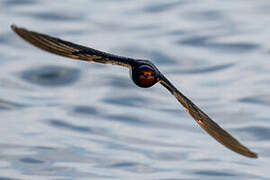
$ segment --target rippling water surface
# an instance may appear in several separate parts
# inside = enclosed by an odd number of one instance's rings
[[[270,42],[270,2],[266,0],[255,1],[249,0],[164,1],[160,0],[143,1],[103,0],[56,1],[42,0],[0,0],[0,7],[0,136],[0,180],[40,180],[100,179],[135,180],[142,179],[177,180],[181,179],[198,180],[266,179],[270,178],[269,166],[270,156]],[[128,70],[122,67],[80,62],[45,53],[24,42],[11,31],[9,27],[12,23],[112,53],[132,57],[151,59],[168,78],[187,96],[210,115],[214,120],[253,150],[259,153],[259,159],[249,159],[227,150],[205,133],[166,90],[159,85],[146,89],[137,88],[128,77]]]

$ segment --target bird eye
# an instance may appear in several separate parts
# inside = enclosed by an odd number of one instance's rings
[[[151,66],[147,65],[142,65],[138,67],[132,72],[132,78],[135,84],[139,86],[140,87],[147,88],[153,86],[157,81],[156,75],[156,71]]]

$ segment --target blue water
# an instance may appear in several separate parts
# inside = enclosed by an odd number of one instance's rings
[[[270,90],[270,2],[266,0],[229,0],[225,1],[213,0],[200,1],[196,0],[168,1],[159,0],[141,1],[68,0],[64,1],[34,0],[0,0],[0,7],[0,155],[0,180],[84,180],[88,179],[143,180],[207,180],[258,179],[263,180],[270,179]],[[148,89],[142,89],[135,86],[128,76],[128,70],[122,67],[80,62],[57,56],[38,50],[23,41],[11,31],[9,27],[12,23],[115,54],[139,58],[151,59],[168,78],[187,96],[210,115],[215,121],[231,133],[244,144],[259,154],[259,159],[250,159],[239,155],[223,147],[204,132],[169,93],[165,88],[158,84]]]

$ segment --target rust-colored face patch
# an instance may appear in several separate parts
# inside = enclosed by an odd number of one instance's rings
[[[132,78],[134,83],[140,87],[145,88],[147,88],[153,86],[156,82],[157,84],[157,75],[154,67],[151,66],[146,64],[145,64],[137,66],[134,70],[133,68],[132,74]]]
[[[141,71],[138,78],[138,82],[141,86],[145,87],[149,87],[154,84],[156,80],[155,81],[154,72],[152,70],[148,69],[143,69],[145,70],[141,70]]]

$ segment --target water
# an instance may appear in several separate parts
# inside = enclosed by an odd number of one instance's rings
[[[0,180],[23,180],[118,179],[146,179],[174,180],[183,179],[196,180],[269,179],[270,143],[270,121],[269,114],[270,96],[269,92],[270,72],[269,60],[270,56],[270,2],[265,0],[257,1],[250,0],[206,1],[164,1],[160,0],[144,1],[108,1],[94,0],[66,1],[0,0],[0,7],[0,116]],[[113,66],[80,62],[45,53],[27,44],[14,34],[9,27],[12,23],[112,53],[133,57],[151,59],[159,68],[185,95],[189,97],[212,117],[217,122],[246,145],[259,154],[259,159],[249,159],[228,150],[216,142],[202,130],[161,84],[148,89],[137,88],[128,77],[128,70],[119,66]]]

